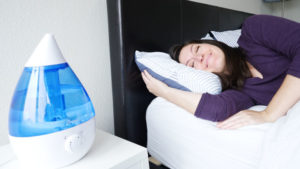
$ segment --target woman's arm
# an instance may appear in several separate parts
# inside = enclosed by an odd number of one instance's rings
[[[289,109],[295,104],[299,101],[300,97],[299,86],[300,88],[300,78],[291,75],[287,75],[284,80],[281,86],[272,99],[265,111],[267,121],[271,121],[271,122],[275,121],[280,117],[286,114]]]
[[[153,94],[159,97],[161,97],[178,106],[193,114],[194,114],[195,111],[201,98],[202,94],[189,92],[180,90],[178,89],[172,88],[168,86],[162,82],[154,78],[146,71],[142,72],[142,77],[146,85],[148,90]]]
[[[300,78],[291,75],[287,75],[284,80],[281,86],[274,96],[265,110],[260,112],[249,110],[244,110],[232,116],[226,120],[218,124],[218,127],[224,129],[234,129],[242,127],[247,125],[258,124],[268,122],[273,122],[277,120],[279,118],[287,113],[290,108],[300,100],[300,94],[299,90],[300,82]]]
[[[250,97],[243,93],[235,90],[227,90],[217,95],[213,95],[208,93],[203,94],[197,93],[188,92],[169,87],[162,82],[152,77],[148,72],[144,71],[142,74],[143,79],[149,91],[150,92],[155,95],[163,98],[171,102],[193,114],[197,117],[211,121],[221,121],[229,117],[236,112],[243,110],[250,107],[254,105],[253,101]]]
[[[261,55],[253,52],[263,51],[266,49],[271,49],[279,54],[276,56],[270,55],[270,57],[281,57],[288,58],[290,62],[286,77],[278,90],[269,103],[265,111],[260,112],[248,110],[243,110],[224,121],[218,124],[218,127],[225,129],[233,129],[248,125],[275,121],[280,117],[286,114],[289,109],[299,100],[300,96],[299,88],[300,82],[300,24],[283,18],[263,15],[259,15],[251,17],[244,22],[242,30],[242,35],[238,42],[241,46],[242,45],[247,54],[257,55]],[[276,61],[276,59],[271,58],[271,62]]]

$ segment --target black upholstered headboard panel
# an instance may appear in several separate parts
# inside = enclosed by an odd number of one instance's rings
[[[147,90],[142,80],[138,69],[134,62],[134,50],[151,51],[160,51],[167,52],[172,45],[184,42],[185,40],[197,39],[201,37],[211,30],[221,31],[226,30],[239,28],[246,17],[252,15],[247,13],[216,7],[202,4],[185,0],[107,0],[109,27],[109,32],[113,94],[115,133],[116,135],[144,146],[146,145],[146,128],[145,113],[148,105],[154,97]]]

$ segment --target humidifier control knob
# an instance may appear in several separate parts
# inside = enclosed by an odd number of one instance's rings
[[[75,135],[68,136],[66,137],[65,142],[65,150],[71,153],[81,152],[80,151],[83,145],[83,139],[80,135],[74,134]]]

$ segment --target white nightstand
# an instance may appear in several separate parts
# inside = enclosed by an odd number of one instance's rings
[[[85,157],[73,164],[63,168],[64,169],[118,169],[149,169],[148,157],[146,148],[135,144],[128,141],[105,132],[97,129],[94,145]],[[0,169],[23,169],[19,165],[18,161],[13,153],[11,148],[9,144],[8,145],[0,146]]]

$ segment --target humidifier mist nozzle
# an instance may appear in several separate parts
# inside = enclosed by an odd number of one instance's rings
[[[48,33],[44,35],[44,36],[30,57],[25,65],[25,67],[31,67],[40,66],[53,65],[57,64],[64,63],[66,62],[62,54],[61,50],[60,50],[54,37],[55,36],[49,33]]]

